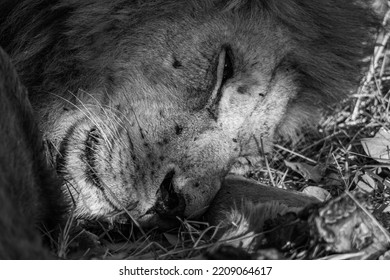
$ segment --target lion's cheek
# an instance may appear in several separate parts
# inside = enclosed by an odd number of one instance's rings
[[[259,73],[253,74],[253,78],[243,86],[244,81],[228,86],[223,91],[219,105],[218,120],[218,126],[225,132],[226,136],[236,140],[239,144],[240,150],[240,156],[246,155],[257,154],[262,151],[266,152],[270,151],[276,129],[285,118],[288,103],[296,96],[298,89],[294,81],[294,77],[282,71],[274,75],[274,80],[266,86]]]

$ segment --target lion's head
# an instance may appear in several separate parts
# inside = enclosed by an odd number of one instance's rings
[[[25,84],[29,88],[31,101],[48,145],[48,155],[66,182],[65,188],[76,205],[75,214],[88,218],[108,217],[125,212],[143,224],[153,224],[162,218],[179,216],[192,217],[202,214],[220,187],[220,183],[237,157],[258,153],[260,148],[268,150],[275,135],[292,135],[301,124],[313,119],[317,109],[338,100],[355,84],[364,42],[367,38],[368,11],[355,5],[355,1],[289,0],[188,1],[164,0],[138,1],[112,0],[108,1],[37,0],[21,1],[2,29],[2,44],[11,55]]]

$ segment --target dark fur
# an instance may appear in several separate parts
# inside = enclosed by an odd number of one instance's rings
[[[51,256],[42,248],[41,238],[35,228],[40,227],[47,232],[57,228],[64,213],[60,183],[53,175],[52,171],[47,167],[45,158],[43,156],[43,143],[35,122],[33,112],[25,90],[20,83],[17,75],[7,56],[0,47],[0,110],[1,114],[0,133],[1,137],[0,146],[0,219],[1,236],[0,241],[0,259],[14,259],[47,258]]]
[[[120,52],[127,41],[133,39],[131,32],[134,26],[148,23],[151,19],[177,16],[178,10],[184,17],[201,16],[199,6],[205,10],[224,9],[246,16],[272,17],[291,31],[293,41],[299,42],[299,47],[291,50],[292,65],[300,74],[301,95],[289,105],[289,116],[279,130],[285,134],[291,134],[289,127],[295,127],[313,116],[317,109],[325,107],[343,98],[357,83],[360,76],[361,62],[365,44],[370,41],[370,32],[374,26],[375,20],[367,7],[355,5],[356,1],[338,0],[242,0],[223,1],[200,0],[158,0],[140,1],[118,0],[101,1],[87,0],[42,0],[20,1],[5,0],[0,3],[0,44],[11,57],[23,84],[29,89],[29,98],[35,110],[39,110],[47,98],[52,98],[48,92],[63,96],[69,91],[75,92],[80,88],[86,90],[100,86],[110,90],[116,86],[116,69],[112,69],[111,57],[115,57],[115,52]],[[0,112],[1,116],[0,131],[0,229],[0,258],[46,258],[48,254],[41,250],[39,237],[30,221],[44,222],[46,227],[52,227],[63,213],[60,186],[47,167],[42,152],[42,143],[27,96],[20,84],[16,74],[4,53],[0,51]],[[39,121],[46,121],[44,115]]]

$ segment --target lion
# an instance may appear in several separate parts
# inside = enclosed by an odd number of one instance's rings
[[[77,219],[102,219],[113,223],[131,220],[142,227],[167,226],[178,217],[196,218],[204,213],[221,187],[221,183],[237,158],[271,151],[273,141],[278,138],[295,137],[302,127],[315,123],[321,108],[328,108],[358,86],[363,58],[376,22],[374,15],[365,3],[353,0],[148,0],[138,1],[116,0],[54,0],[33,0],[7,1],[0,3],[0,44],[10,57],[23,85],[28,89],[28,98],[20,91],[15,101],[13,86],[21,87],[12,68],[7,61],[1,70],[2,92],[2,125],[7,131],[17,128],[12,136],[2,132],[0,137],[10,143],[20,140],[23,146],[1,145],[2,154],[20,161],[21,155],[26,159],[16,167],[7,166],[0,174],[9,178],[1,190],[1,201],[6,201],[17,184],[24,195],[8,202],[1,215],[17,208],[21,211],[12,223],[25,225],[22,219],[31,220],[25,212],[48,208],[47,203],[64,218],[70,210]],[[26,211],[18,207],[27,200]],[[21,234],[31,230],[20,227]],[[1,158],[2,164],[7,165],[8,160]],[[19,184],[14,180],[26,178]],[[24,197],[39,195],[32,199]]]

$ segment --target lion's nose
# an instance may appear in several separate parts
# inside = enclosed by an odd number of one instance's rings
[[[160,186],[159,190],[157,192],[157,200],[155,206],[155,210],[160,217],[165,218],[176,218],[177,216],[182,217],[184,216],[185,206],[186,208],[185,200],[182,194],[175,191],[173,180],[175,176],[175,171],[171,169],[166,175]]]

